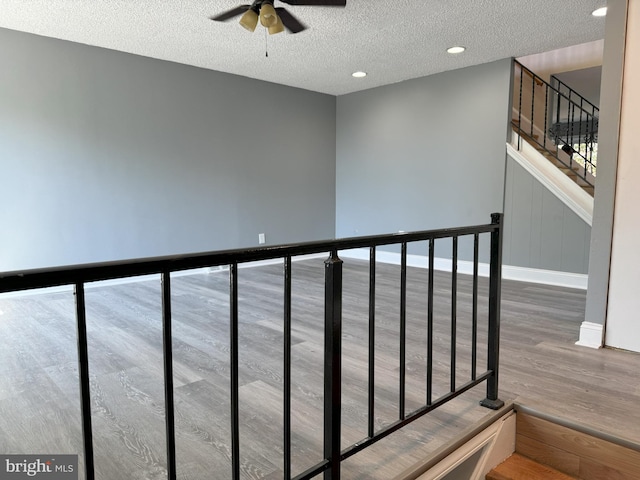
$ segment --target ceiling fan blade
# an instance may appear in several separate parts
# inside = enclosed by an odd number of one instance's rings
[[[276,9],[277,13],[281,20],[284,26],[293,34],[298,33],[308,28],[303,24],[300,21],[284,8],[278,7]]]
[[[226,21],[243,13],[248,10],[252,6],[248,5],[241,5],[230,10],[215,16],[209,18],[212,20],[217,21]]]
[[[280,0],[280,2],[291,5],[296,6],[329,6],[346,7],[346,0]]]

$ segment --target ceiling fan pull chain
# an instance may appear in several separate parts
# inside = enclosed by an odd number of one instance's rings
[[[268,41],[267,30],[266,28],[264,29],[265,35],[265,57],[268,57]]]

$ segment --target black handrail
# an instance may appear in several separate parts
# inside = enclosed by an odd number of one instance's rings
[[[518,148],[523,137],[529,142],[551,154],[559,162],[578,176],[587,185],[593,187],[596,174],[596,158],[594,154],[597,143],[598,120],[599,112],[597,107],[571,89],[566,93],[550,84],[514,59],[514,72],[520,79],[516,85],[518,97],[517,108],[517,118],[512,118],[512,126],[519,135]],[[583,144],[585,147],[584,151],[574,146]],[[523,126],[523,118],[529,122],[528,127]],[[536,100],[544,96],[544,105]],[[523,99],[530,100],[527,105],[523,105]],[[526,75],[531,81],[525,79]]]
[[[339,480],[341,462],[385,437],[483,382],[487,381],[486,398],[479,403],[495,410],[504,404],[498,397],[498,378],[502,228],[502,214],[492,214],[491,224],[465,227],[312,242],[298,244],[203,253],[4,273],[0,273],[0,293],[75,284],[76,314],[78,328],[79,376],[83,432],[85,475],[88,480],[95,479],[93,435],[91,425],[91,402],[84,288],[87,282],[157,273],[161,274],[162,290],[163,353],[167,459],[167,476],[169,480],[176,480],[176,460],[172,354],[171,272],[196,268],[229,265],[230,330],[231,440],[232,480],[239,480],[240,474],[238,353],[238,267],[240,263],[280,258],[284,260],[284,399],[283,404],[284,476],[291,480],[291,262],[293,256],[329,252],[329,257],[325,262],[324,459],[292,479],[307,480],[323,473],[325,480]],[[370,248],[369,309],[369,371],[367,437],[341,451],[342,280],[343,260],[338,257],[338,251],[365,247]],[[398,420],[376,431],[374,425],[375,293],[376,247],[400,243],[402,263],[400,322],[402,331],[400,336],[401,366]],[[410,412],[405,412],[405,339],[407,270],[407,247],[410,242],[429,241],[428,264],[429,268],[427,322],[428,335],[426,393],[424,405]],[[433,335],[433,302],[435,239],[451,238],[453,251],[451,326],[451,376],[450,391],[437,399],[432,399]],[[472,351],[470,379],[460,387],[456,380],[456,300],[458,239],[464,236],[474,236]],[[490,252],[487,371],[476,373],[478,273],[478,241],[480,234],[490,234]]]
[[[85,264],[20,271],[0,272],[0,293],[73,284],[78,281],[89,282],[160,273],[167,270],[173,272],[201,268],[229,265],[235,262],[242,263],[303,255],[342,250],[415,242],[423,240],[469,235],[476,233],[489,233],[495,230],[496,226],[486,225],[433,230],[366,236],[283,245],[207,252],[190,254],[143,258],[130,260]]]

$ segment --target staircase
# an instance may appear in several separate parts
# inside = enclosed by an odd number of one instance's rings
[[[595,191],[594,178],[592,182],[587,181],[583,178],[584,168],[578,162],[570,162],[569,157],[570,154],[559,148],[555,147],[555,153],[553,147],[544,147],[539,142],[540,135],[537,134],[529,135],[519,128],[520,122],[519,118],[514,118],[511,123],[513,131],[518,134],[521,140],[525,141],[529,144],[552,164],[557,168],[592,197],[594,196]]]
[[[486,480],[576,480],[575,478],[565,474],[553,468],[534,461],[515,452],[513,455],[489,472],[486,476]]]
[[[640,444],[542,413],[522,405],[508,404],[499,411],[491,413],[479,424],[468,429],[455,439],[434,452],[427,458],[397,475],[393,480],[629,480],[640,480]]]
[[[522,141],[528,143],[540,154],[592,197],[595,192],[595,183],[597,151],[598,108],[572,90],[565,88],[561,90],[551,85],[518,62],[514,61],[514,110],[511,123],[512,130],[517,134],[517,147],[520,151]]]
[[[487,473],[486,480],[636,480],[640,477],[640,446],[578,425],[571,425],[520,406],[517,407],[515,453]]]

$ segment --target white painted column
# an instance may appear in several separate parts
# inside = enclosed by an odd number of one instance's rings
[[[640,135],[640,0],[629,0],[628,5],[626,42],[622,94],[616,189],[607,316],[605,331],[605,345],[640,352]]]
[[[603,347],[608,302],[616,184],[622,100],[622,95],[628,0],[607,0],[607,7],[600,101],[600,114],[598,142],[598,171],[594,201],[590,248],[588,285],[586,302],[585,319],[580,328],[580,339],[576,344],[593,348]]]

